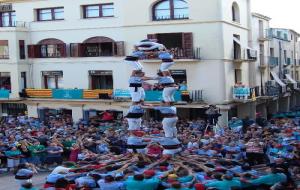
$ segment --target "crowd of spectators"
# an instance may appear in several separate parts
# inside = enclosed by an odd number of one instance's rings
[[[163,147],[154,140],[164,136],[160,121],[151,120],[144,120],[142,131],[135,131],[135,134],[148,143],[145,154],[127,153],[126,142],[128,135],[126,119],[122,120],[106,122],[81,121],[74,124],[70,115],[58,115],[47,118],[42,122],[37,119],[21,115],[2,118],[0,128],[0,156],[2,172],[15,172],[15,177],[22,190],[35,189],[32,185],[32,177],[35,173],[46,171],[50,173],[45,181],[44,189],[55,190],[89,189],[112,190],[154,190],[158,189],[179,190],[186,190],[193,189],[197,190],[212,189],[220,190],[243,189],[258,189],[289,190],[299,189],[300,173],[299,157],[300,139],[300,124],[298,118],[284,118],[272,119],[262,126],[254,122],[244,122],[240,130],[233,130],[229,127],[218,129],[208,127],[206,121],[200,119],[189,121],[181,119],[177,122],[178,138],[182,144],[183,151],[177,155],[162,155]]]

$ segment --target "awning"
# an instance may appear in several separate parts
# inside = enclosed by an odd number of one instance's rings
[[[283,82],[281,80],[278,75],[274,72],[271,72],[271,74],[276,82],[282,87],[286,87],[286,84]]]
[[[292,78],[290,74],[285,74],[286,77],[291,83],[296,84],[298,83]]]
[[[233,41],[240,45],[241,45],[241,43],[239,39],[235,37],[233,37]]]

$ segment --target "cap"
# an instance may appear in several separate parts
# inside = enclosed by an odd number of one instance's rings
[[[145,132],[137,130],[132,132],[134,133],[133,134],[138,137],[141,137],[145,135]]]
[[[167,166],[161,166],[158,168],[162,171],[167,171],[168,170]]]
[[[175,174],[169,174],[168,177],[170,179],[177,179],[179,177]]]
[[[145,177],[146,176],[150,176],[151,177],[155,175],[155,171],[153,170],[147,170],[145,171],[144,172]]]

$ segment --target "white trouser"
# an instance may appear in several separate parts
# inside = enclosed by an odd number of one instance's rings
[[[142,64],[138,61],[129,61],[125,60],[125,63],[130,65],[133,69],[134,70],[143,70],[143,68]]]
[[[178,119],[177,117],[173,117],[171,118],[164,118],[162,121],[163,128],[165,135],[165,137],[172,138],[178,137],[177,136],[177,131],[176,124]]]
[[[182,148],[179,148],[175,149],[164,149],[163,151],[163,155],[173,155],[178,153],[182,151]]]
[[[162,96],[164,101],[167,102],[175,102],[174,96],[176,91],[177,91],[177,87],[165,87],[163,90]]]
[[[165,72],[163,71],[168,71],[171,66],[175,64],[175,62],[162,62],[160,67],[160,71]]]
[[[140,130],[142,125],[142,118],[127,118],[129,128],[128,126],[128,130]]]
[[[145,97],[145,92],[143,88],[141,87],[137,87],[137,91],[135,91],[136,87],[130,87],[130,93],[132,100],[132,102],[140,102],[141,100],[143,101]]]
[[[14,159],[8,158],[7,161],[7,167],[9,168],[13,168],[18,166],[20,162],[20,159]]]
[[[136,152],[142,154],[146,154],[146,148],[142,149],[136,149]],[[134,153],[134,150],[132,149],[127,149],[128,152],[133,153]]]

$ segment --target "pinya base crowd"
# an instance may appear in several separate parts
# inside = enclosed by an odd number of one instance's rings
[[[241,131],[232,130],[229,126],[216,131],[206,125],[205,121],[200,119],[191,121],[180,119],[177,124],[178,138],[181,143],[182,151],[175,155],[163,155],[163,148],[158,142],[153,140],[164,136],[161,122],[152,120],[143,121],[142,130],[133,132],[146,142],[145,152],[140,154],[127,151],[126,142],[129,135],[127,129],[127,119],[108,122],[104,121],[96,122],[92,120],[87,123],[83,121],[77,123],[73,123],[70,115],[59,115],[47,118],[42,122],[37,119],[21,115],[2,118],[0,130],[0,155],[2,172],[14,172],[16,181],[20,184],[20,190],[33,190],[38,188],[33,187],[32,177],[36,172],[49,171],[43,189],[54,190],[96,189],[105,190],[158,190],[162,189],[175,190],[196,190],[213,189],[220,190],[243,189],[255,189],[292,190],[299,189],[300,173],[299,160],[300,137],[299,118],[279,118],[270,120],[263,126],[258,125],[257,122],[243,122]],[[236,122],[234,117],[231,123]]]

